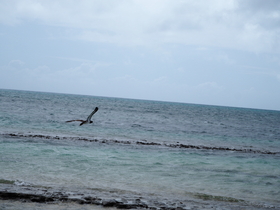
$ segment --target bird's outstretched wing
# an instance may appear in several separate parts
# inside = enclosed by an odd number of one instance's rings
[[[89,116],[88,115],[87,121],[89,122],[94,114],[98,111],[98,107],[97,106]]]
[[[70,120],[65,122],[69,122],[78,121],[83,122],[85,120]]]

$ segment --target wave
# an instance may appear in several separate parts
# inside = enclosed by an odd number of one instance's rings
[[[251,153],[255,153],[273,155],[280,154],[280,152],[274,152],[266,150],[261,150],[242,148],[217,147],[208,146],[200,145],[194,145],[178,143],[172,144],[174,143],[170,143],[150,142],[145,140],[141,141],[118,140],[112,139],[102,139],[83,137],[55,136],[40,134],[28,134],[8,133],[3,133],[0,135],[12,137],[31,138],[53,139],[60,140],[65,140],[69,139],[72,140],[76,140],[92,142],[106,143],[127,144],[132,144],[148,146],[160,146],[172,148],[192,149],[203,150],[208,150],[229,151],[234,152]]]

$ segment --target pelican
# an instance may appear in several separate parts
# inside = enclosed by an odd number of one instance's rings
[[[75,120],[65,121],[67,122],[80,121],[80,123],[81,121],[80,126],[84,124],[89,124],[94,122],[92,121],[91,120],[92,116],[98,111],[98,107],[96,107],[88,117],[86,120]]]

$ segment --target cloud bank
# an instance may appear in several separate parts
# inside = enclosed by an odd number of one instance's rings
[[[87,41],[111,43],[130,46],[141,45],[151,46],[171,43],[229,48],[234,49],[238,49],[256,52],[279,52],[280,28],[280,2],[277,0],[269,0],[265,1],[259,0],[231,0],[227,1],[213,0],[209,1],[199,0],[174,1],[166,0],[136,0],[126,1],[126,0],[114,1],[84,0],[80,1],[70,0],[50,1],[22,0],[18,1],[15,0],[11,1],[2,1],[1,12],[1,22],[5,24],[15,25],[27,21],[37,22],[43,24],[65,28],[63,36],[67,35],[73,39],[81,39]],[[54,34],[55,37],[60,35]]]

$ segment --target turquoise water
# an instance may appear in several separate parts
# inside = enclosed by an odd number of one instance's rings
[[[271,205],[279,207],[280,203],[280,130],[280,112],[276,111],[247,109],[161,102],[111,98],[8,90],[0,90],[0,180],[7,180],[14,181],[18,185],[25,185],[53,187],[67,190],[80,189],[89,189],[103,196],[111,193],[119,195],[138,195],[144,197],[155,196],[159,199],[178,200],[210,200],[214,202],[222,200],[246,202],[255,205]],[[75,119],[86,119],[88,115],[97,105],[100,109],[93,117],[94,124],[79,126],[79,122],[65,123],[65,121]]]

